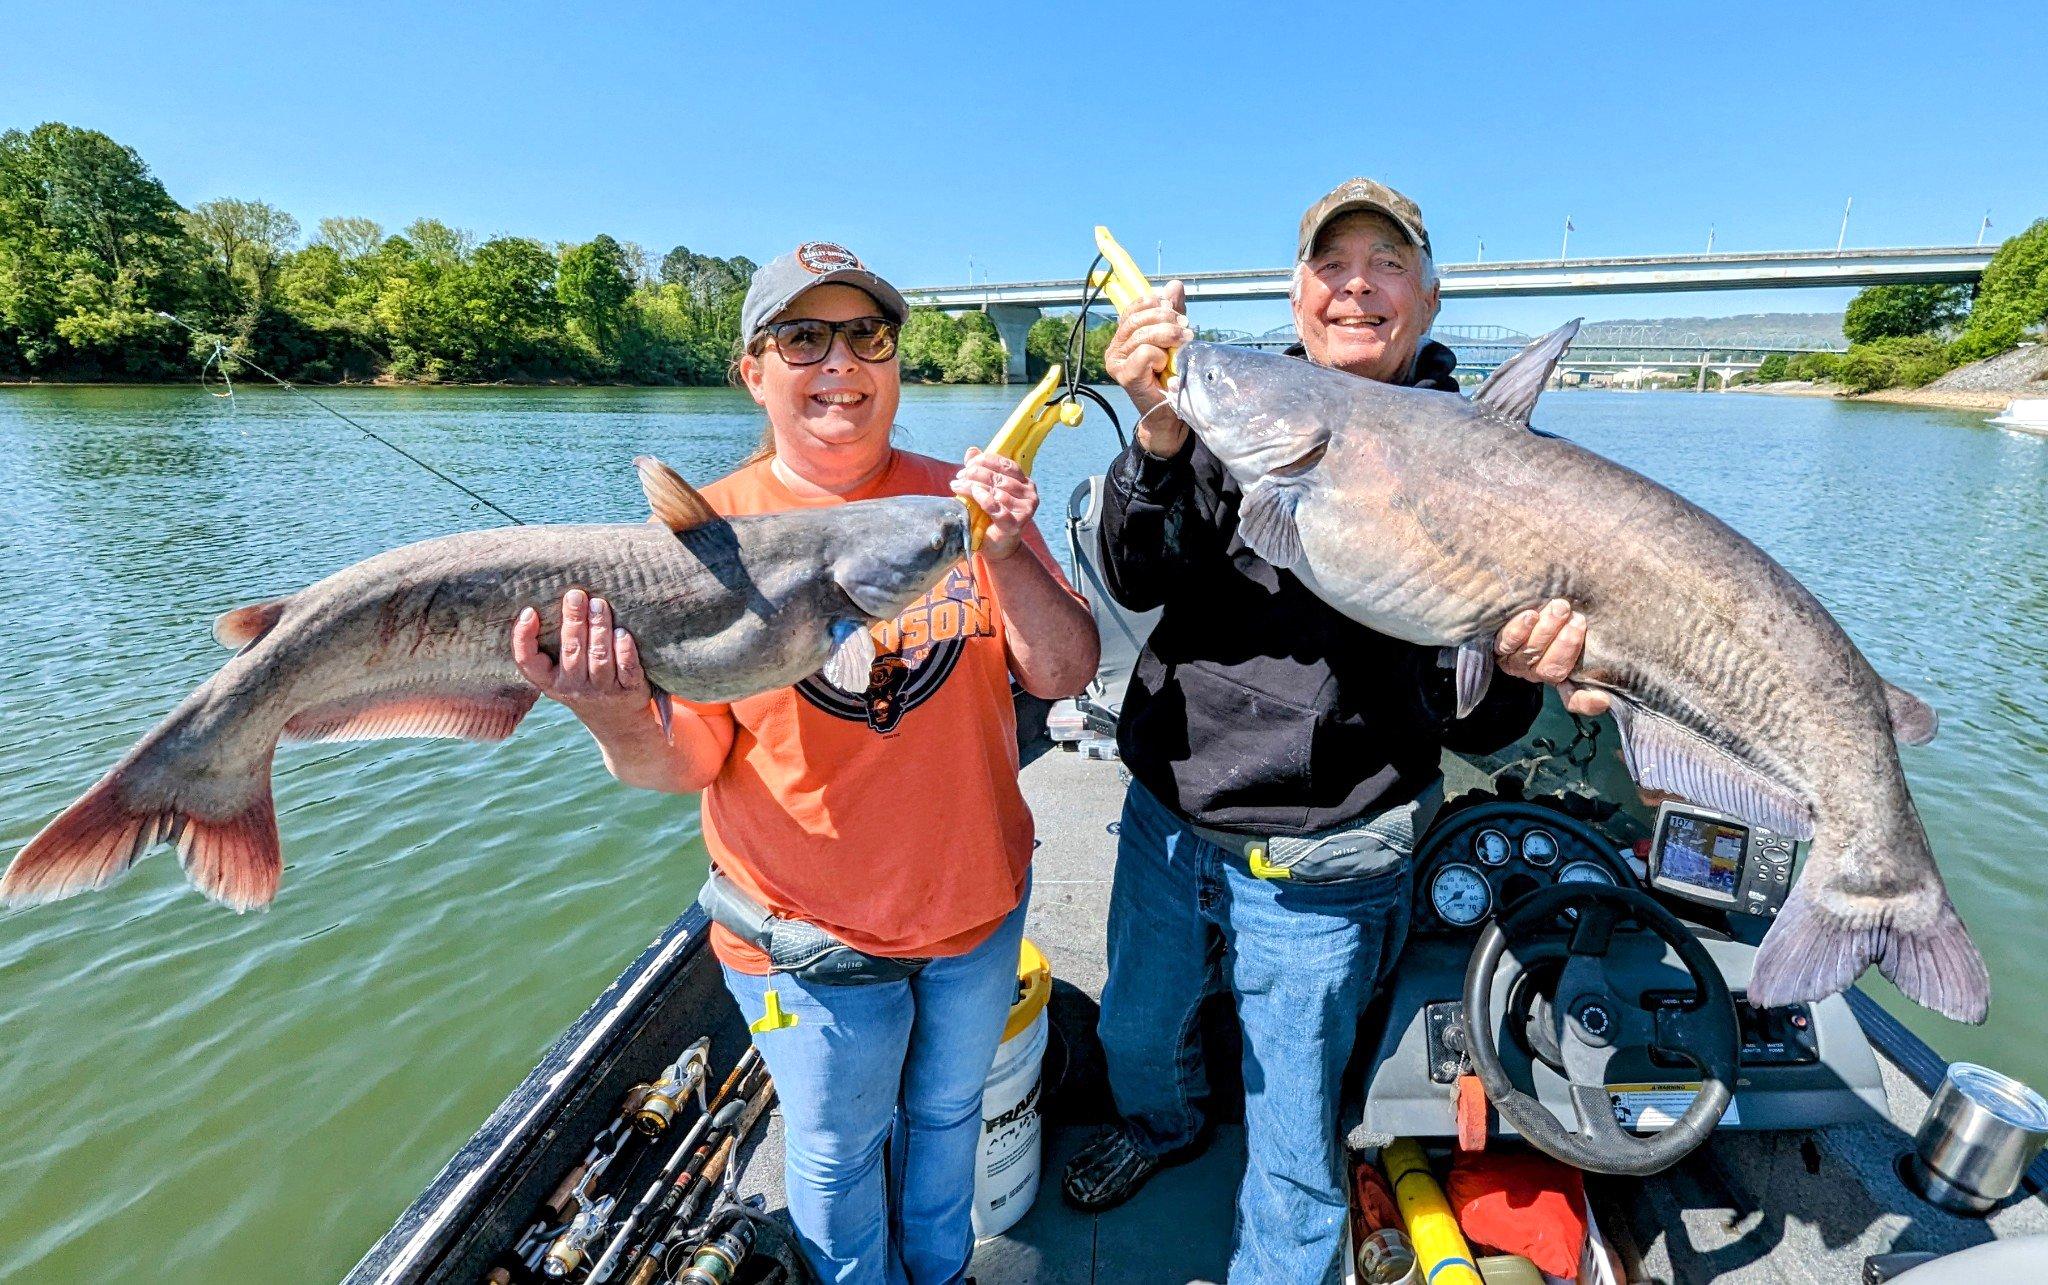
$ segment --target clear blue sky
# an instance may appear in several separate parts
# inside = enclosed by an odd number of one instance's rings
[[[1284,263],[1302,206],[1343,177],[1366,172],[1405,190],[1423,205],[1441,259],[1552,256],[1569,213],[1574,255],[1700,251],[1713,224],[1718,249],[1832,246],[1845,197],[1855,197],[1852,245],[1970,243],[1987,208],[1997,238],[2048,212],[2048,154],[2037,107],[2048,38],[2038,5],[1266,5],[489,5],[8,3],[0,52],[0,129],[56,120],[99,129],[138,149],[177,199],[265,198],[311,225],[325,214],[369,215],[394,228],[425,214],[477,231],[562,240],[596,235],[764,260],[804,239],[839,239],[903,285],[961,281],[971,258],[999,279],[1075,275],[1090,256],[1089,227],[1106,221],[1150,270],[1160,241],[1168,272]],[[1539,327],[1580,311],[1601,318],[1837,308],[1844,291],[1466,302],[1443,319]],[[1238,305],[1197,319],[1260,327],[1285,319],[1281,306]]]

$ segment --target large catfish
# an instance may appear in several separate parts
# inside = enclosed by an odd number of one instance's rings
[[[1816,598],[1764,552],[1719,520],[1657,483],[1567,441],[1531,431],[1528,414],[1577,327],[1575,323],[1534,343],[1495,372],[1473,397],[1380,384],[1277,355],[1199,343],[1182,350],[1178,411],[1243,489],[1239,529],[1248,546],[1360,623],[1410,642],[1455,648],[1460,714],[1475,706],[1493,672],[1492,639],[1510,616],[1562,596],[1587,617],[1584,657],[1571,681],[1609,693],[1635,781],[1812,842],[1800,879],[1756,954],[1748,998],[1761,1006],[1818,999],[1846,988],[1872,962],[1910,998],[1954,1019],[1980,1023],[1988,1009],[1988,973],[1947,895],[1907,788],[1894,741],[1922,744],[1935,733],[1934,711],[1879,676]]]
[[[658,460],[637,461],[655,520],[644,524],[526,526],[445,536],[374,556],[284,598],[235,609],[216,621],[215,636],[239,652],[192,693],[95,786],[28,843],[0,880],[0,896],[9,904],[41,902],[104,886],[158,841],[175,841],[192,884],[237,911],[268,904],[278,886],[281,858],[271,787],[271,760],[279,741],[435,736],[494,741],[508,737],[538,698],[510,658],[509,633],[523,606],[541,610],[544,639],[558,629],[560,598],[574,586],[608,598],[620,627],[632,631],[651,684],[688,700],[727,701],[795,682],[821,670],[841,688],[865,689],[874,652],[868,624],[895,618],[928,591],[966,552],[968,512],[954,497],[898,497],[759,516],[720,518],[694,489]]]

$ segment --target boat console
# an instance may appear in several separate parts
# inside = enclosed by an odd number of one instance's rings
[[[1669,1166],[1716,1129],[1762,1131],[1882,1119],[1887,1105],[1876,1056],[1844,997],[1762,1011],[1743,1002],[1755,950],[1790,885],[1797,848],[1788,838],[1688,804],[1664,803],[1640,856],[1605,827],[1584,799],[1473,796],[1452,803],[1418,845],[1410,941],[1360,1044],[1354,1141],[1404,1136],[1445,1137],[1458,1133],[1459,1079],[1473,1076],[1485,1083],[1489,1135],[1518,1136],[1585,1169],[1645,1174]]]

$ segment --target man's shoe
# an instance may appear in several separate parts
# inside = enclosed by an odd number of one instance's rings
[[[1125,1127],[1113,1125],[1088,1142],[1066,1165],[1061,1194],[1066,1204],[1083,1212],[1096,1213],[1111,1209],[1131,1199],[1162,1166],[1161,1160],[1141,1150]]]

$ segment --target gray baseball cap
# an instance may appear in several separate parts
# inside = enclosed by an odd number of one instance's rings
[[[866,267],[851,251],[830,242],[808,242],[755,270],[743,303],[740,320],[743,339],[750,344],[774,317],[790,306],[800,295],[817,286],[834,283],[855,286],[870,295],[890,320],[901,325],[910,311],[900,292]]]
[[[1405,195],[1371,179],[1356,177],[1342,183],[1310,206],[1301,219],[1298,234],[1297,259],[1304,260],[1308,258],[1322,229],[1331,221],[1344,214],[1361,211],[1377,213],[1389,218],[1416,245],[1429,253],[1430,241],[1419,207]]]

